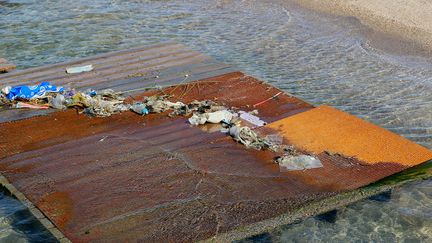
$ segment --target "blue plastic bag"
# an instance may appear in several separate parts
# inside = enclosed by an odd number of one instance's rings
[[[13,100],[17,98],[25,99],[40,98],[44,96],[48,92],[63,92],[65,88],[61,87],[57,87],[54,85],[52,85],[48,82],[42,82],[41,84],[32,86],[15,86],[11,88],[10,92],[6,96],[9,100]]]

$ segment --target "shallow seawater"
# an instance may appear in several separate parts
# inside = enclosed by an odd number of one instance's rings
[[[249,74],[265,80],[290,93],[316,105],[329,104],[378,124],[432,149],[432,60],[428,58],[388,53],[375,48],[364,35],[366,28],[353,19],[315,14],[278,1],[185,1],[174,0],[156,1],[130,0],[56,1],[41,0],[0,1],[0,56],[5,57],[22,68],[42,65],[124,48],[165,41],[177,41],[237,67]],[[432,199],[431,180],[412,183],[395,190],[388,202],[364,200],[340,210],[334,223],[326,222],[313,218],[280,229],[256,241],[270,240],[279,242],[300,241],[377,241],[396,241],[419,242],[432,241]],[[40,234],[38,230],[23,232],[9,223],[9,214],[0,210],[0,217],[5,218],[0,225],[1,240],[24,241],[33,241],[32,235]],[[16,204],[0,200],[0,206],[13,211]]]
[[[432,180],[427,181],[411,183],[401,188],[396,188],[389,194],[387,193],[374,198],[363,200],[338,210],[335,214],[327,215],[324,217],[311,217],[297,223],[281,227],[272,232],[252,237],[241,242],[342,242],[431,242],[432,228],[432,200],[430,196],[432,193]]]
[[[8,194],[4,192],[3,188],[1,188],[0,193],[0,242],[8,242],[12,243],[25,242],[43,242],[47,243],[52,242],[56,242],[56,239],[52,237],[48,231],[37,221],[31,216],[31,214],[23,204],[19,203],[19,201]]]

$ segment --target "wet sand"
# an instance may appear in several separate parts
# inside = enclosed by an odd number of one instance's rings
[[[432,0],[412,0],[408,1],[402,0],[382,0],[378,1],[374,0],[289,0],[304,7],[328,13],[346,16],[355,17],[362,23],[376,31],[401,39],[407,42],[411,42],[426,50],[432,54]]]

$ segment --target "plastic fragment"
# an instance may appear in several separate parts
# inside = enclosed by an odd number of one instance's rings
[[[278,92],[278,93],[269,98],[255,104],[252,106],[255,107],[261,105],[269,101],[274,99],[278,96],[284,92]]]
[[[278,163],[281,169],[290,170],[303,170],[308,169],[319,168],[323,167],[323,166],[320,160],[312,156],[306,155],[300,155],[296,156],[286,155],[287,156],[282,156],[277,158],[275,162]]]
[[[283,137],[278,134],[270,134],[265,137],[266,140],[271,143],[277,145],[282,145],[283,141]]]
[[[84,113],[92,116],[105,117],[110,116],[113,114],[125,111],[130,109],[130,105],[124,104],[124,98],[117,93],[110,89],[109,89],[98,92],[91,90],[84,92],[80,92],[70,91],[66,92],[65,96],[65,100],[64,104],[68,107],[73,107],[82,108]]]
[[[16,102],[15,108],[20,109],[24,108],[33,109],[48,109],[49,107],[45,105],[35,105],[22,102],[18,102],[17,104]]]
[[[136,102],[131,106],[131,110],[138,114],[145,115],[151,113],[160,113],[168,111],[172,111],[167,115],[171,117],[191,115],[189,114],[195,113],[191,118],[194,125],[204,124],[208,119],[213,120],[218,120],[217,116],[221,114],[205,115],[203,113],[209,113],[221,110],[226,110],[226,108],[218,105],[212,101],[207,100],[201,101],[197,101],[195,100],[188,104],[179,101],[175,102],[168,101],[167,96],[156,96],[144,97],[144,101]],[[205,121],[198,121],[194,122],[195,118],[196,120],[200,120],[205,117]],[[198,117],[202,117],[200,119]]]
[[[89,93],[90,96],[93,97],[97,95],[97,92],[93,90],[92,89]]]
[[[188,120],[191,125],[196,126],[201,125],[206,123],[207,119],[204,115],[205,114],[200,114],[194,113]]]
[[[240,118],[258,127],[260,127],[266,125],[266,122],[265,122],[258,117],[254,115],[254,114],[256,110],[253,111],[248,113],[249,112],[241,111],[239,112],[240,116]]]
[[[205,113],[207,116],[207,122],[212,123],[219,123],[222,121],[226,122],[230,122],[234,116],[230,111],[226,110],[219,110],[221,111],[217,111],[209,113]]]
[[[259,114],[258,110],[256,109],[253,110],[249,112],[248,113],[252,115],[256,115],[255,116]]]
[[[138,114],[142,115],[146,115],[149,114],[149,110],[147,109],[146,105],[138,102],[131,106],[131,110]]]
[[[66,68],[66,73],[72,74],[86,72],[91,71],[93,70],[93,66],[91,65],[84,65],[86,66],[72,67]]]
[[[136,113],[144,115],[151,113],[161,113],[170,110],[174,110],[168,115],[171,116],[182,115],[186,115],[187,111],[187,107],[184,103],[180,102],[172,102],[166,99],[166,96],[152,96],[143,98],[145,99],[141,102],[136,102],[132,105],[130,109]]]
[[[250,128],[248,127],[232,126],[229,130],[230,135],[234,140],[239,142],[243,144],[247,147],[249,148],[253,148],[257,150],[261,150],[267,148],[269,148],[273,145],[269,143],[269,142],[262,138],[254,131]]]
[[[10,88],[4,88],[7,93],[6,96],[9,100],[14,100],[18,98],[23,99],[29,99],[40,98],[44,97],[48,93],[54,93],[63,92],[65,88],[61,87],[57,87],[54,85],[52,85],[48,82],[42,82],[41,84],[32,86],[15,86]]]
[[[233,119],[234,115],[233,113],[227,110],[222,110],[218,111],[205,113],[194,113],[192,117],[190,118],[189,119],[189,123],[195,126],[204,124],[208,122],[208,123],[212,123],[216,124],[222,122],[222,121],[228,123]]]
[[[118,97],[104,96],[102,91],[102,94],[97,95],[93,97],[89,96],[91,95],[86,95],[86,100],[87,108],[84,109],[84,113],[88,114],[89,115],[103,117],[111,116],[112,114],[128,110],[130,109],[127,105],[123,104],[123,98]]]
[[[56,97],[51,100],[50,105],[51,107],[56,109],[60,109],[62,110],[68,108],[65,105],[65,97],[61,94],[57,94]]]
[[[6,86],[1,89],[2,94],[6,95],[9,94],[12,88],[11,86]]]
[[[72,89],[68,90],[65,90],[64,95],[64,96],[66,99],[71,98],[77,93],[76,90]]]

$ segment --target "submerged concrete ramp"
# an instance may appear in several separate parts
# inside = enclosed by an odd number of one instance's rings
[[[136,92],[130,99],[138,100],[145,96],[156,94],[170,94],[173,101],[212,100],[228,107],[235,107],[245,111],[258,110],[260,118],[269,124],[256,130],[263,134],[280,134],[284,142],[320,159],[324,167],[299,171],[283,171],[272,159],[280,154],[270,151],[259,151],[246,148],[219,131],[218,125],[189,126],[186,117],[168,117],[165,113],[140,116],[129,111],[104,118],[91,118],[72,110],[48,113],[30,118],[0,123],[0,171],[5,178],[3,183],[10,183],[23,200],[43,213],[56,227],[59,239],[77,242],[98,241],[108,242],[131,241],[168,241],[233,240],[256,233],[250,226],[282,215],[297,214],[299,209],[361,187],[410,167],[432,159],[432,152],[401,137],[350,115],[326,106],[315,107],[240,72],[226,72],[224,67],[213,77],[194,80],[176,79],[177,85],[161,89]],[[137,78],[131,88],[138,89],[147,82]],[[25,75],[37,75],[37,70]],[[319,212],[306,212],[302,216]]]

